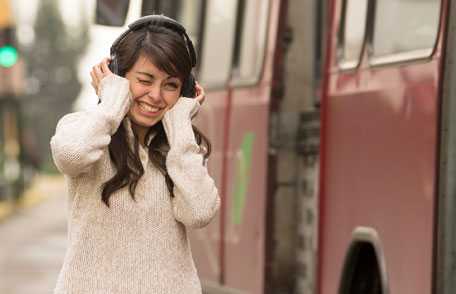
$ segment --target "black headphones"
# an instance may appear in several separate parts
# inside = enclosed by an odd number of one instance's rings
[[[119,74],[117,55],[117,50],[120,43],[130,32],[138,30],[146,26],[151,25],[161,26],[169,29],[177,33],[182,36],[185,42],[190,59],[192,68],[196,66],[196,54],[195,49],[191,40],[187,34],[185,28],[175,20],[163,15],[149,15],[140,18],[134,22],[128,25],[128,29],[124,32],[115,40],[110,49],[111,61],[109,65],[110,70],[115,74]],[[195,79],[191,72],[182,85],[182,91],[181,95],[187,97],[195,97],[196,93],[195,88]]]

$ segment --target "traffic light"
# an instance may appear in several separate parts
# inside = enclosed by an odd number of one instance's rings
[[[21,95],[24,89],[24,82],[25,78],[24,71],[24,63],[18,52],[18,48],[16,38],[16,27],[12,8],[13,0],[0,0],[0,101],[6,97],[15,97]]]
[[[9,27],[0,28],[0,67],[4,68],[8,68],[13,66],[17,63],[18,59],[18,52],[16,44],[15,35],[15,31],[13,27],[9,26]]]

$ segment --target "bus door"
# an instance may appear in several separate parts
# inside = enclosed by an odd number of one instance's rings
[[[271,13],[271,2],[278,3],[278,1],[220,1],[208,1],[200,77],[202,82],[209,87],[208,98],[216,103],[224,102],[225,113],[212,111],[207,113],[214,119],[224,120],[224,124],[217,134],[209,134],[219,142],[223,143],[223,163],[220,170],[223,181],[221,188],[223,200],[219,229],[224,242],[220,246],[220,275],[216,277],[207,275],[202,277],[205,289],[209,293],[222,289],[234,291],[233,293],[263,293],[265,260],[265,227],[267,160],[267,145],[269,101],[272,60],[272,52],[275,36],[268,28],[268,24],[277,21]],[[207,256],[200,257],[207,260]]]
[[[264,293],[265,249],[266,227],[266,203],[268,143],[268,120],[272,70],[272,54],[276,36],[269,26],[273,27],[277,20],[277,13],[279,1],[255,0],[251,1],[240,0],[234,1],[235,15],[234,39],[228,48],[232,48],[230,59],[230,82],[228,88],[228,113],[226,139],[226,184],[224,192],[223,230],[224,246],[222,250],[222,269],[221,284],[227,288],[235,289],[241,293]],[[226,39],[219,37],[218,42],[228,44]],[[207,54],[220,54],[224,49],[214,52],[207,52]]]
[[[445,1],[438,0],[420,1],[402,0],[386,1],[340,0],[334,1],[333,27],[330,41],[332,62],[327,70],[329,76],[323,104],[324,113],[323,130],[323,161],[321,181],[320,283],[320,293],[407,293],[431,293],[433,268],[433,249],[437,140],[439,117],[440,45],[441,11]]]
[[[205,88],[206,96],[203,106],[194,121],[197,126],[209,139],[212,145],[212,151],[208,162],[209,172],[215,181],[223,202],[220,211],[206,228],[190,231],[192,252],[205,292],[211,293],[210,289],[220,286],[224,270],[222,258],[223,244],[223,219],[226,183],[225,170],[225,161],[227,134],[226,122],[229,116],[229,110],[227,106],[228,91],[227,86],[230,74],[230,62],[232,54],[232,46],[234,38],[235,16],[236,1],[214,0],[210,1],[202,0],[191,0],[171,1],[167,0],[162,2],[171,2],[181,6],[178,9],[174,8],[175,14],[163,12],[180,21],[185,26],[196,46],[198,54],[198,64],[196,75],[198,82]]]

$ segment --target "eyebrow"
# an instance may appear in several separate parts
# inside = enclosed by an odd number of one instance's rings
[[[140,74],[148,76],[149,78],[153,78],[156,77],[152,74],[147,72],[137,71],[138,74]],[[178,77],[168,75],[165,79],[176,78]]]

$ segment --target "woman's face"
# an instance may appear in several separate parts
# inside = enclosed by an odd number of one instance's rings
[[[181,80],[177,77],[173,77],[160,70],[148,59],[141,54],[138,59],[130,70],[126,73],[125,77],[130,81],[130,88],[133,98],[133,103],[128,114],[128,116],[137,130],[144,132],[150,127],[154,125],[162,119],[166,111],[172,107],[177,101],[180,95],[182,84]]]

